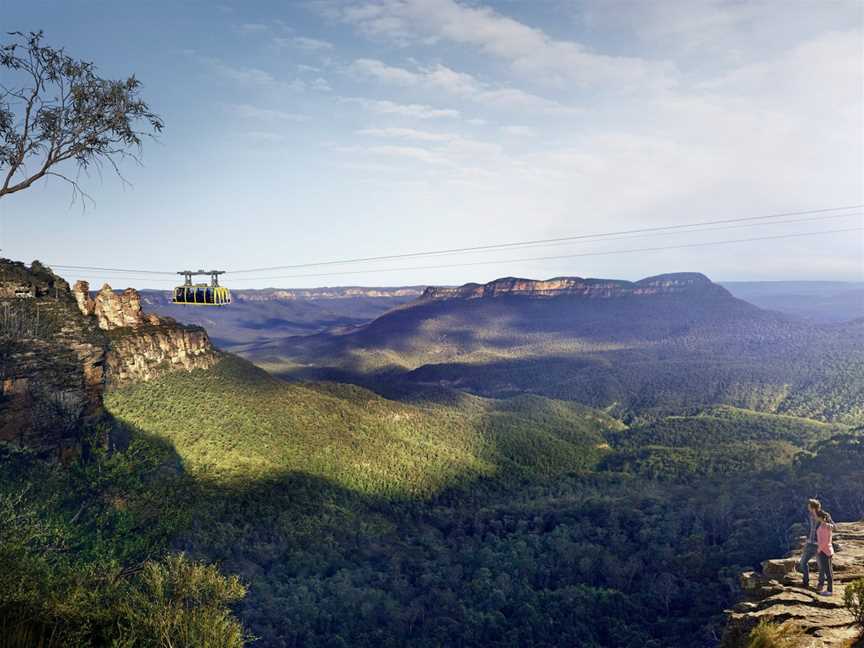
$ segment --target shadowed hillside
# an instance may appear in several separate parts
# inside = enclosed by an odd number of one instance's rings
[[[413,390],[444,385],[494,397],[529,392],[603,408],[611,406],[632,414],[724,403],[752,409],[854,423],[864,415],[864,320],[834,325],[810,325],[756,307],[738,299],[700,274],[658,276],[638,282],[569,279],[534,282],[527,280],[500,280],[482,287],[472,283],[458,289],[428,289],[421,299],[400,307],[355,330],[286,339],[250,348],[245,353],[258,364],[282,375],[332,378],[367,385],[387,394],[404,396]]]

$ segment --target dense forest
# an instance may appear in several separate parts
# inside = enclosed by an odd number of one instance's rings
[[[806,497],[819,495],[838,520],[864,517],[864,435],[845,426],[721,407],[626,424],[601,411],[533,395],[495,401],[440,388],[407,402],[390,401],[359,387],[321,383],[284,383],[230,355],[213,370],[179,374],[112,392],[108,399],[118,449],[110,453],[98,451],[71,469],[47,465],[25,451],[6,449],[0,467],[1,627],[55,639],[55,645],[117,638],[118,645],[157,645],[160,631],[191,638],[185,645],[240,645],[244,637],[262,646],[648,646],[715,646],[723,627],[722,609],[738,595],[737,572],[790,547]]]
[[[509,295],[476,299],[419,300],[396,309],[357,329],[284,339],[246,349],[243,355],[281,377],[323,379],[354,383],[400,399],[433,386],[447,386],[487,397],[504,398],[527,393],[613,410],[619,418],[648,418],[721,404],[759,411],[854,424],[864,418],[864,319],[837,324],[807,323],[757,308],[736,298],[705,278],[688,293],[600,299],[571,296],[540,298]]]

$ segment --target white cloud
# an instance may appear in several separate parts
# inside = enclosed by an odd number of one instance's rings
[[[405,158],[433,165],[441,165],[446,166],[452,164],[446,156],[431,150],[419,147],[401,146],[391,146],[373,146],[366,149],[370,154],[382,156]]]
[[[508,108],[538,110],[549,112],[567,112],[572,110],[558,102],[535,95],[514,87],[498,86],[482,82],[469,74],[454,70],[442,64],[437,64],[412,70],[387,64],[382,61],[374,59],[356,59],[348,69],[356,75],[407,87],[417,87],[432,91],[444,91],[455,96],[463,97],[490,107],[501,106]]]
[[[348,97],[341,100],[360,105],[370,111],[378,114],[399,116],[424,120],[446,118],[451,119],[460,117],[460,111],[455,109],[443,109],[421,104],[409,104],[399,103],[387,100],[377,100],[365,98]]]
[[[440,142],[450,140],[457,136],[449,133],[438,133],[408,128],[390,127],[385,128],[368,128],[357,131],[358,135],[400,139],[433,142]]]
[[[308,83],[308,87],[314,90],[321,92],[331,92],[332,88],[328,81],[322,77],[318,77],[312,81]]]
[[[398,144],[377,145],[339,149],[344,153],[369,153],[378,156],[403,157],[439,167],[447,167],[450,171],[450,179],[461,177],[470,169],[474,176],[492,177],[504,169],[519,163],[508,158],[498,142],[475,139],[455,133],[434,132],[409,128],[384,127],[358,130],[357,135],[407,142],[412,144]]]
[[[327,41],[309,37],[297,36],[275,36],[270,41],[277,51],[284,49],[296,49],[311,53],[319,53],[331,50],[334,48],[333,44]]]
[[[539,132],[537,129],[529,126],[519,125],[508,125],[500,127],[505,134],[522,137],[534,137],[538,136]]]
[[[330,42],[314,38],[298,36],[292,39],[294,46],[300,49],[310,51],[330,50],[334,47]]]
[[[583,43],[552,38],[540,29],[525,24],[485,6],[469,5],[451,0],[379,0],[358,5],[337,3],[328,5],[328,13],[372,36],[387,38],[397,42],[446,42],[475,46],[487,55],[507,61],[518,72],[562,85],[573,84],[584,86],[610,86],[626,91],[632,84],[668,87],[675,83],[678,72],[672,63],[636,57],[607,55],[592,50]]]
[[[249,104],[228,104],[225,109],[231,113],[240,117],[253,120],[281,121],[296,122],[305,122],[311,118],[307,115],[287,112],[279,110],[263,108]]]
[[[420,83],[420,75],[404,69],[388,65],[379,60],[369,59],[357,59],[350,66],[350,71],[360,76],[371,77],[379,80],[407,85],[416,85]]]
[[[857,0],[831,0],[827,2],[793,2],[779,3],[775,0],[749,0],[745,2],[730,2],[726,0],[670,0],[636,3],[631,0],[608,0],[588,6],[569,0],[573,5],[573,14],[577,21],[588,23],[594,32],[613,32],[620,35],[643,51],[648,50],[655,56],[674,57],[682,70],[717,69],[721,66],[734,66],[778,56],[792,43],[810,40],[815,34],[844,29],[863,24],[862,4]]]

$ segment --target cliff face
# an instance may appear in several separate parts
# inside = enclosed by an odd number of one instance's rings
[[[109,384],[116,386],[135,382],[152,380],[168,371],[211,368],[218,360],[218,355],[203,328],[179,324],[171,318],[143,313],[139,293],[131,287],[119,295],[106,283],[95,296],[91,298],[87,282],[78,281],[72,291],[81,313],[87,317],[94,318],[99,328],[106,332],[110,344],[106,359],[106,377]]]
[[[80,316],[67,283],[36,262],[29,268],[20,263],[0,259],[0,392],[0,440],[32,448],[44,454],[63,458],[76,450],[79,444],[78,432],[84,424],[97,421],[101,415],[107,340],[94,321]]]
[[[103,419],[102,398],[108,386],[155,378],[167,371],[211,367],[219,358],[202,328],[183,326],[172,320],[142,313],[138,293],[131,289],[119,296],[106,286],[92,298],[89,293],[87,283],[79,282],[72,291],[65,281],[37,262],[28,267],[21,263],[0,259],[0,440],[31,448],[47,456],[63,459],[81,449],[81,429]]]
[[[864,521],[857,523],[839,524],[834,538],[840,549],[834,556],[834,597],[820,597],[814,590],[803,589],[800,585],[801,577],[796,568],[804,538],[800,539],[798,548],[787,557],[763,562],[761,573],[745,572],[741,577],[741,584],[746,598],[727,613],[728,623],[720,648],[746,648],[748,632],[763,619],[789,629],[792,636],[787,648],[847,647],[859,636],[859,630],[855,628],[851,613],[843,606],[843,594],[847,584],[864,577]],[[815,559],[811,564],[811,587],[815,587],[819,575]]]
[[[424,288],[411,286],[393,288],[341,287],[304,289],[290,289],[232,290],[232,299],[238,302],[286,301],[305,300],[324,300],[370,298],[416,297],[422,294]]]
[[[486,284],[469,283],[458,287],[429,287],[422,293],[421,300],[493,298],[514,295],[538,298],[546,298],[562,296],[576,296],[590,298],[603,298],[638,297],[665,294],[691,294],[696,293],[731,296],[725,289],[713,283],[704,275],[697,273],[678,273],[651,277],[635,282],[574,277],[560,277],[547,280],[534,280],[509,277],[495,280]]]

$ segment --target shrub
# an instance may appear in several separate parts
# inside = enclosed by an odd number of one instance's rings
[[[860,579],[847,585],[844,595],[844,602],[846,606],[851,612],[857,624],[864,629],[864,579]]]
[[[773,624],[763,619],[750,633],[748,636],[747,648],[786,648],[791,646],[796,633],[788,626]]]
[[[135,585],[119,605],[118,613],[121,629],[121,644],[132,646],[184,646],[200,648],[241,648],[244,644],[244,633],[241,624],[232,616],[229,605],[236,603],[245,596],[246,590],[236,576],[223,577],[215,566],[193,562],[181,554],[169,556],[163,561],[146,563]]]

